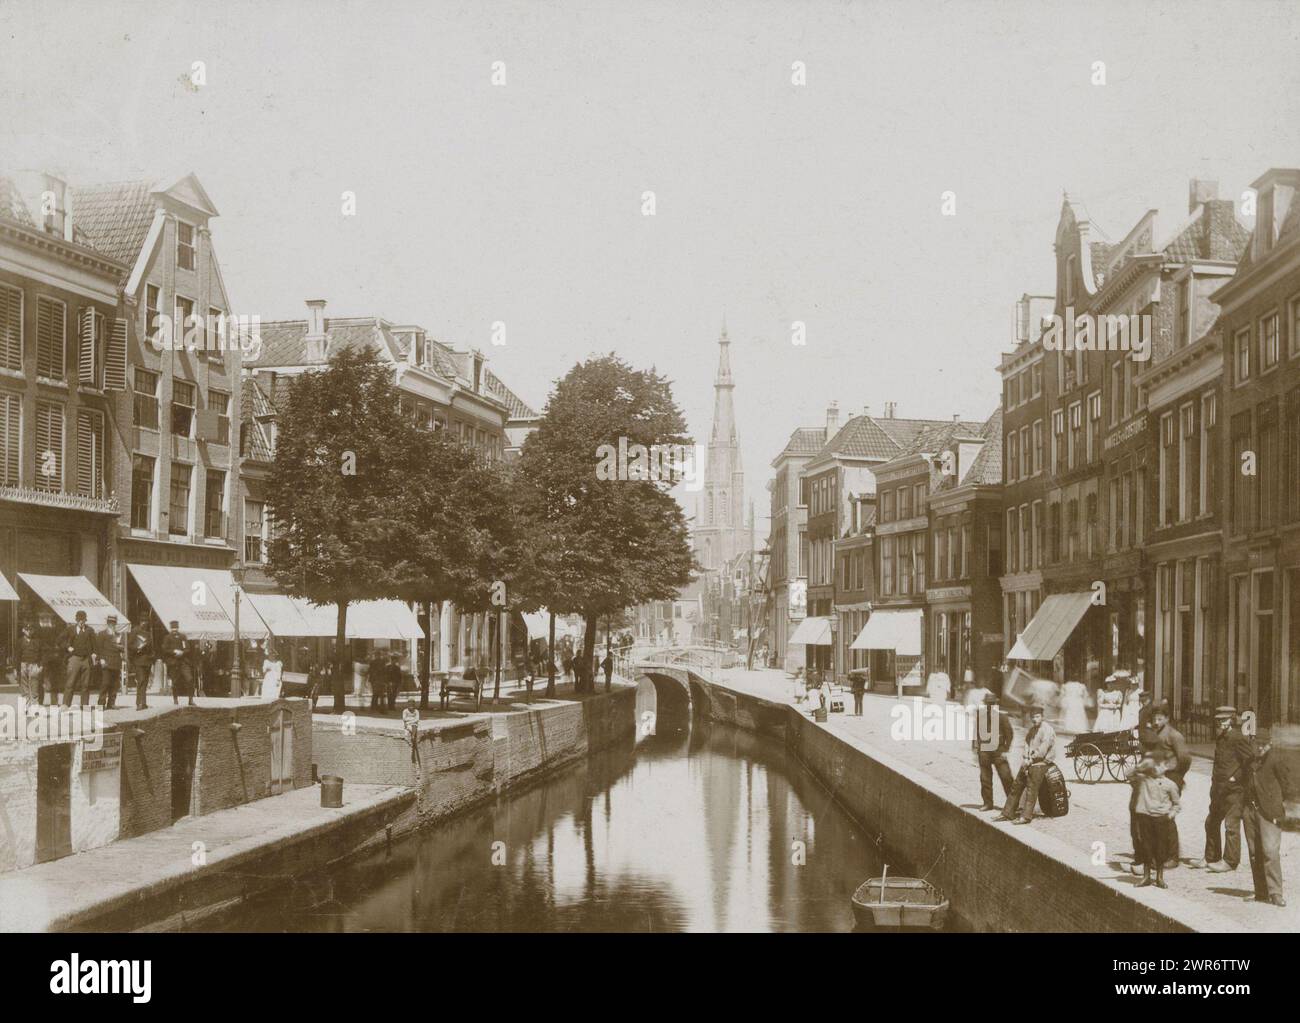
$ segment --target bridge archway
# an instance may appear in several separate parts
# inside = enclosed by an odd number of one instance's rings
[[[666,666],[642,665],[637,667],[636,676],[639,691],[637,702],[638,727],[646,734],[647,710],[654,715],[650,720],[652,725],[660,723],[684,728],[689,725],[692,712],[692,699],[689,674],[682,670]],[[647,686],[653,694],[652,699],[644,691]]]

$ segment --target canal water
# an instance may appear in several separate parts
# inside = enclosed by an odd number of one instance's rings
[[[237,909],[220,927],[232,931],[587,932],[851,931],[855,926],[849,899],[860,882],[881,872],[873,841],[776,742],[750,733],[697,721],[691,726],[641,738],[591,756],[534,786],[393,843],[392,848],[349,862],[326,875],[302,878]]]

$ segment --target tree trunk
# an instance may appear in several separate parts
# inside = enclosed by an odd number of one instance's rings
[[[555,696],[555,618],[554,612],[549,612],[548,663],[547,667],[548,681],[546,691],[546,697],[552,700]]]
[[[347,601],[339,601],[336,623],[336,644],[334,669],[332,683],[334,702],[332,713],[340,714],[345,711],[344,663],[344,653],[346,642],[346,621]]]
[[[495,629],[491,628],[493,623],[489,621],[489,635],[495,633],[493,640],[494,686],[493,705],[499,704],[501,680],[503,665],[502,649],[504,644],[502,612],[498,609],[492,614],[495,621]]]
[[[585,617],[585,629],[575,688],[576,692],[587,693],[594,692],[593,664],[598,616],[595,612],[589,612]]]
[[[419,709],[427,712],[430,685],[432,658],[432,645],[434,634],[432,602],[427,600],[422,603],[425,614],[426,624],[426,640],[424,656],[420,668],[420,700]]]

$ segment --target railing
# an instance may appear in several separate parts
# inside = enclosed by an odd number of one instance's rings
[[[1212,703],[1201,703],[1179,708],[1179,716],[1172,722],[1175,729],[1182,733],[1185,739],[1192,742],[1211,742],[1216,738],[1215,714],[1216,706]]]
[[[111,514],[116,515],[120,512],[115,495],[108,498],[98,498],[85,495],[60,491],[47,491],[24,487],[0,486],[0,499],[48,507]]]

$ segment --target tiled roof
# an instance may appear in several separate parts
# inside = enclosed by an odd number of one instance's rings
[[[485,366],[483,370],[485,388],[491,395],[504,403],[508,410],[510,419],[539,419],[538,413],[525,403],[516,395],[489,369]]]
[[[251,377],[245,377],[242,382],[241,393],[241,428],[248,439],[248,457],[255,460],[269,462],[274,460],[274,453],[268,432],[268,424],[261,420],[275,415],[275,410],[266,394],[258,383]]]
[[[1249,243],[1251,233],[1232,216],[1230,227],[1230,234],[1226,241],[1229,250],[1228,254],[1212,252],[1211,248],[1215,241],[1210,236],[1209,222],[1202,207],[1202,214],[1184,228],[1180,233],[1167,243],[1162,251],[1165,258],[1180,261],[1214,258],[1224,255],[1232,259],[1239,259]]]
[[[17,188],[9,178],[0,176],[0,217],[16,222],[26,227],[35,227],[34,222]]]
[[[825,442],[825,428],[799,427],[794,430],[781,454],[793,456],[812,455],[817,453]]]
[[[260,327],[262,346],[256,360],[245,360],[245,366],[267,367],[303,365],[308,362],[306,348],[307,324],[305,320],[263,322]],[[386,338],[375,318],[332,318],[325,321],[328,354],[332,354],[341,347],[378,353],[387,346],[392,353],[392,338]]]
[[[985,442],[962,482],[977,485],[999,485],[1002,481],[1002,411],[998,408],[984,426],[983,435]]]
[[[90,245],[111,258],[129,265],[133,264],[138,256],[155,214],[157,204],[152,194],[153,184],[147,181],[134,181],[76,188],[72,190],[72,207],[74,223],[84,232]]]

